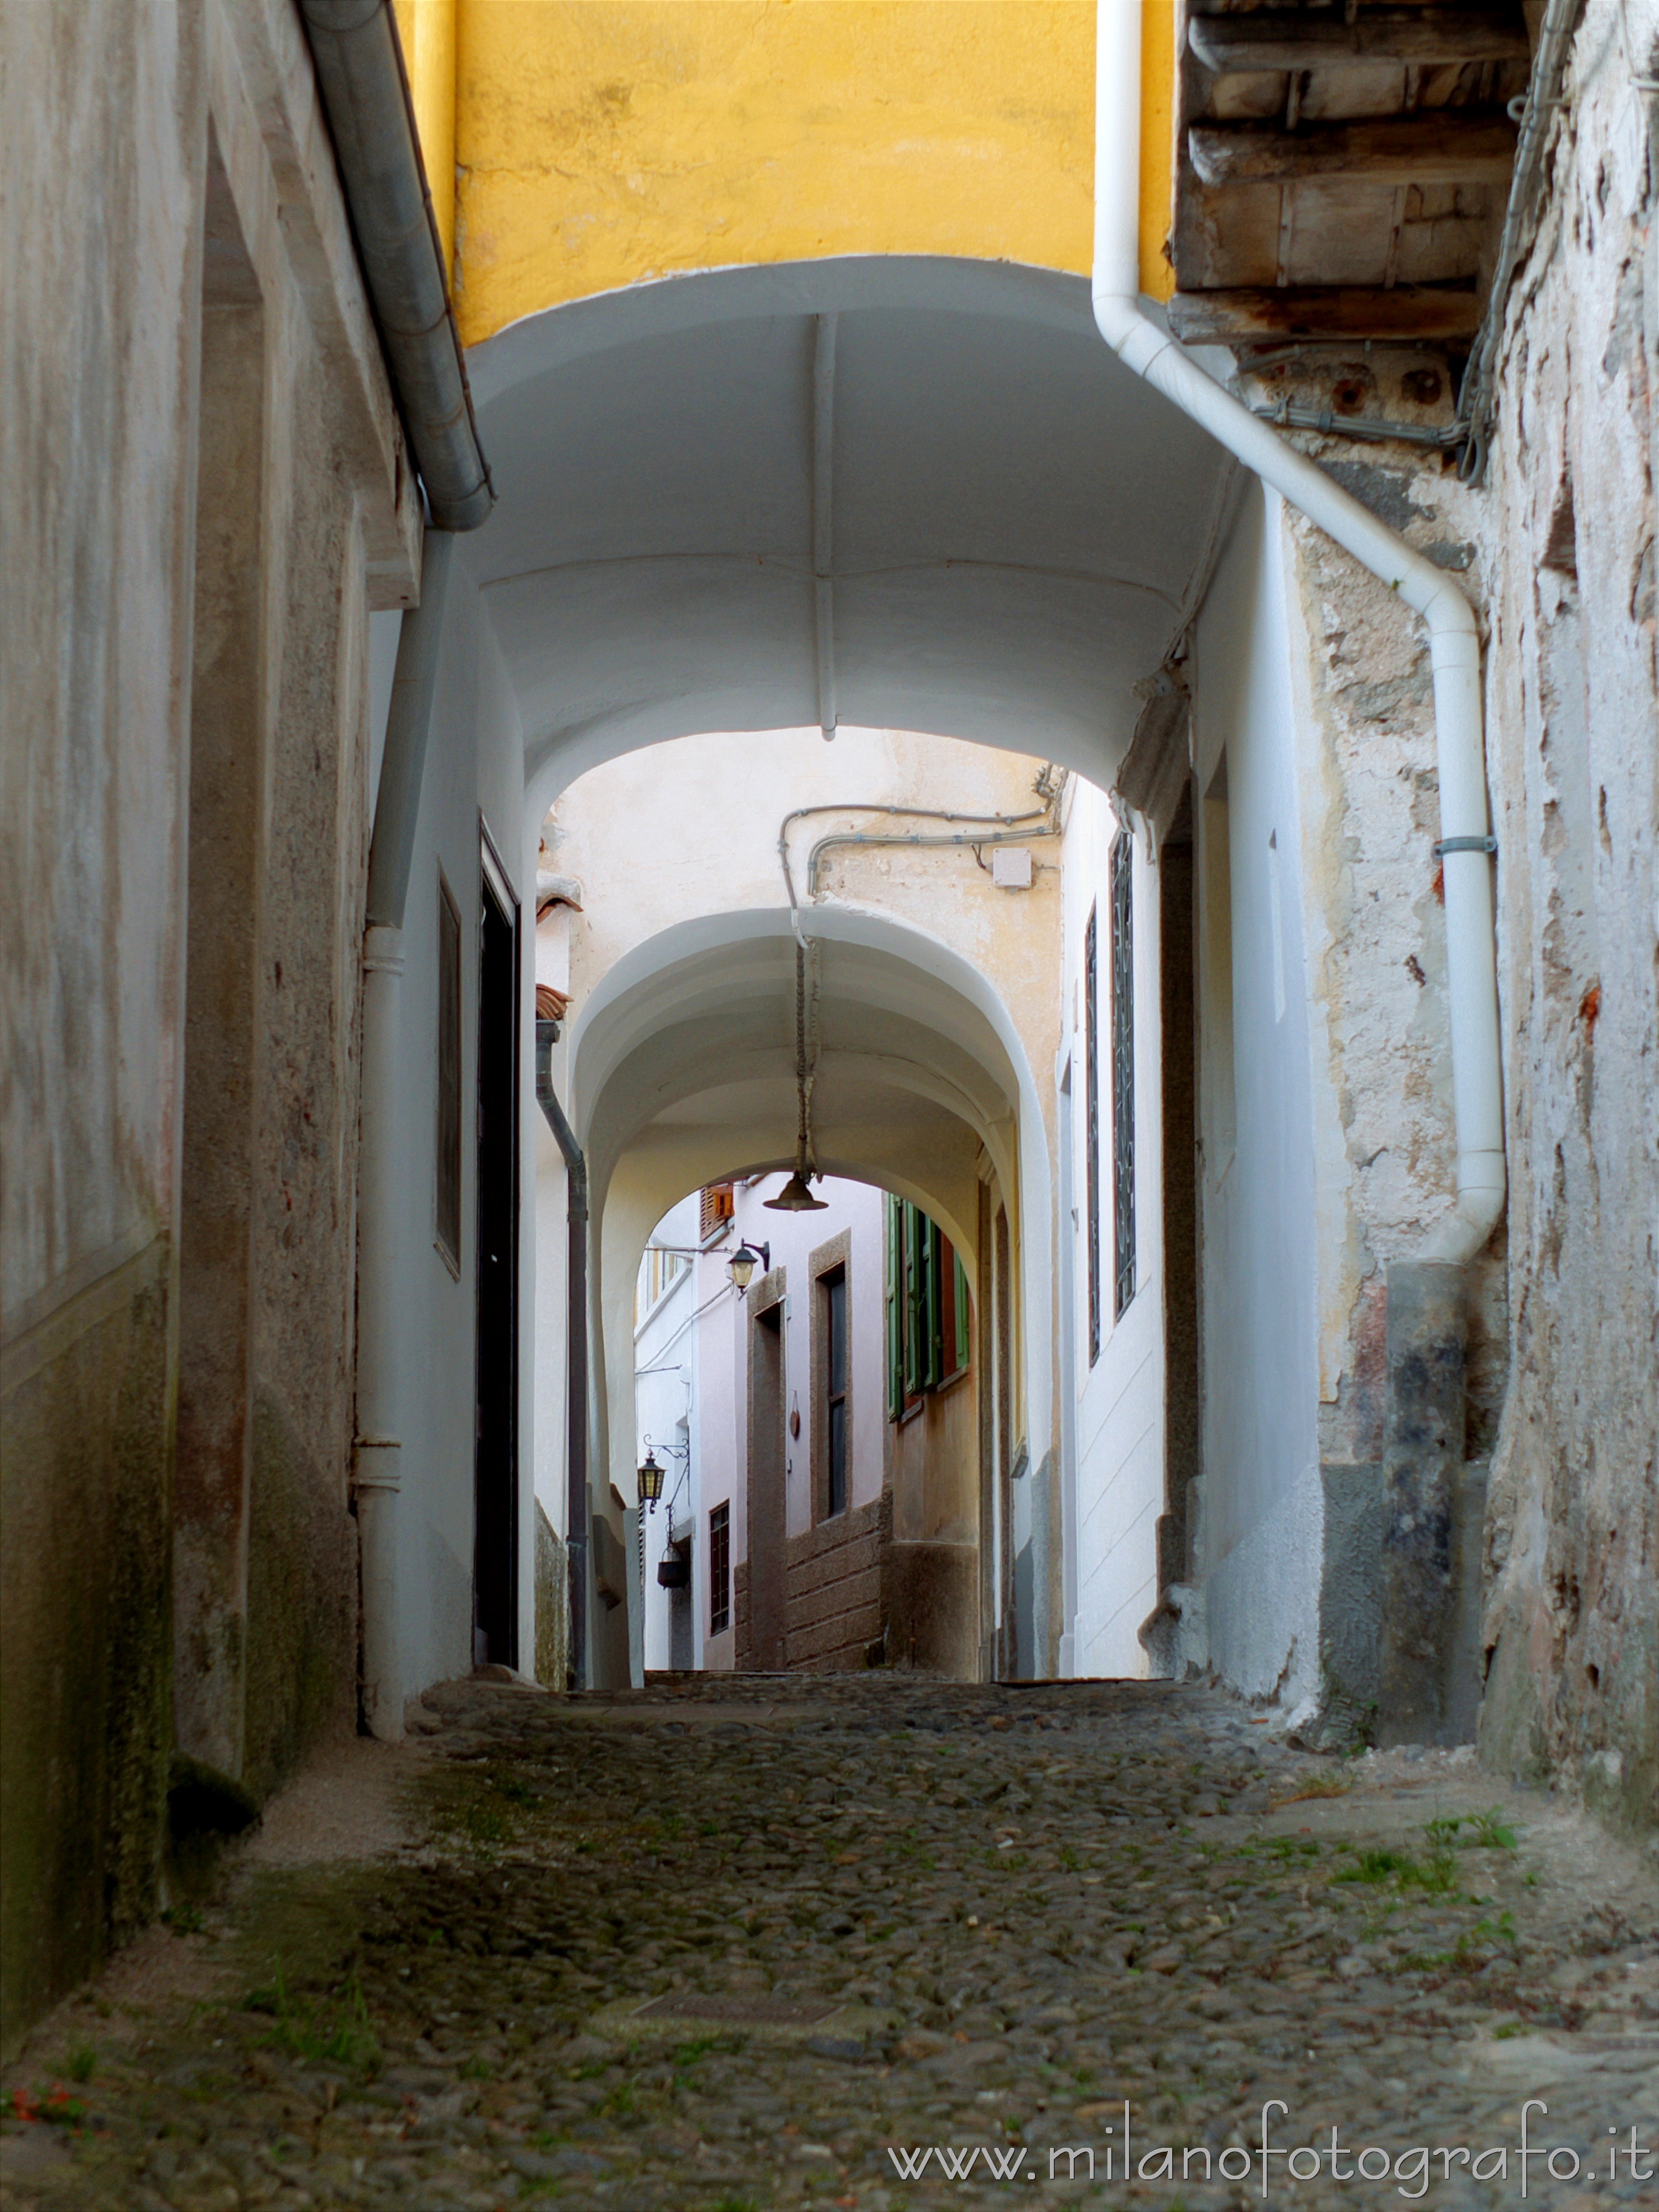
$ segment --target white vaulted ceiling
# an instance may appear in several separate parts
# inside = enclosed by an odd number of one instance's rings
[[[1206,437],[1120,366],[1096,334],[1082,279],[1007,265],[887,257],[739,270],[652,283],[545,312],[477,348],[469,363],[501,506],[471,553],[518,695],[533,791],[544,799],[599,761],[644,744],[709,729],[778,729],[820,718],[819,592],[814,579],[814,501],[833,607],[832,682],[842,721],[936,732],[1046,756],[1109,783],[1139,710],[1133,687],[1161,661],[1209,524],[1223,460]],[[815,358],[823,317],[835,316],[833,389],[818,394],[830,465],[815,470]]]

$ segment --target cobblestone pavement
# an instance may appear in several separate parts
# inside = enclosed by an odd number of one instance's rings
[[[1156,1684],[974,1687],[872,1677],[672,1679],[624,1697],[564,1699],[479,1680],[429,1693],[431,1735],[397,1755],[407,1842],[372,1863],[229,1868],[213,1903],[149,1939],[145,1974],[120,1969],[51,2020],[7,2079],[4,2203],[22,2208],[411,2207],[411,2212],[486,2212],[524,2203],[694,2212],[1027,2203],[1238,2207],[1262,2202],[1261,2130],[1299,2160],[1268,2156],[1269,2203],[1478,2207],[1522,2202],[1521,2124],[1556,2159],[1526,2161],[1527,2202],[1568,2211],[1658,2203],[1659,2081],[1659,1915],[1650,1864],[1543,1800],[1502,1790],[1461,1754],[1310,1756],[1212,1692]]]

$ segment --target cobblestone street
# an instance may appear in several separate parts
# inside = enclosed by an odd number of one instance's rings
[[[1495,1784],[1462,1754],[1310,1756],[1211,1692],[1155,1684],[979,1688],[895,1678],[702,1678],[574,1700],[476,1680],[428,1693],[429,1735],[377,1759],[384,1836],[316,1836],[287,1863],[254,1839],[203,1907],[181,1906],[93,1990],[47,2020],[6,2081],[5,2203],[199,2212],[208,2208],[396,2205],[436,2212],[541,2203],[708,2212],[1030,2201],[1230,2208],[1262,2201],[1261,2109],[1271,2100],[1267,2172],[1271,2203],[1469,2206],[1521,2201],[1522,2103],[1534,2099],[1527,2199],[1556,2208],[1659,2203],[1659,1917],[1648,1871],[1580,1819]]]

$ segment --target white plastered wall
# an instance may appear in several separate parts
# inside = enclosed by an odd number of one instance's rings
[[[449,597],[407,899],[399,1054],[403,1071],[393,1139],[402,1206],[397,1226],[397,1276],[402,1308],[399,1383],[403,1477],[398,1524],[400,1650],[405,1694],[471,1669],[472,1612],[477,1023],[481,823],[487,826],[521,904],[521,1031],[527,1040],[533,1023],[533,845],[527,872],[522,832],[522,741],[515,705],[487,615],[466,572],[463,544]],[[440,868],[460,912],[463,1109],[461,1251],[458,1273],[435,1243],[438,879]],[[521,1666],[533,1651],[534,1306],[537,1179],[526,1166],[520,1182],[520,1534],[519,1635]],[[521,1130],[531,1139],[541,1117],[533,1096],[533,1055],[522,1053]]]
[[[1121,1316],[1115,1314],[1111,848],[1121,824],[1108,799],[1093,785],[1079,782],[1069,793],[1065,838],[1064,1018],[1072,1098],[1068,1218],[1060,1221],[1061,1264],[1068,1269],[1074,1344],[1068,1372],[1075,1401],[1071,1426],[1075,1466],[1062,1477],[1074,1484],[1076,1613],[1071,1623],[1071,1670],[1078,1675],[1144,1676],[1149,1662],[1137,1633],[1158,1600],[1156,1522],[1164,1505],[1164,1433],[1158,881],[1144,833],[1133,836],[1132,927],[1134,1078],[1135,1292]],[[1088,1138],[1085,940],[1091,911],[1096,915],[1097,943],[1100,1349],[1091,1363],[1088,1231]]]
[[[1302,909],[1299,817],[1280,513],[1276,497],[1250,488],[1196,629],[1195,716],[1200,966],[1200,1265],[1204,1388],[1200,1565],[1206,1585],[1210,1659],[1223,1678],[1250,1697],[1278,1693],[1292,1707],[1316,1692],[1322,1502],[1319,1472],[1316,1155]],[[1221,960],[1231,941],[1231,1024],[1223,1020]],[[1209,801],[1225,750],[1226,806]],[[1214,911],[1219,886],[1231,882],[1226,915]]]

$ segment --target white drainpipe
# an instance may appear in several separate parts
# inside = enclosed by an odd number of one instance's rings
[[[398,1624],[398,1527],[402,1449],[398,1352],[402,1310],[397,1267],[399,1192],[393,1154],[400,1077],[403,933],[401,927],[372,925],[366,930],[363,958],[362,1139],[359,1185],[358,1390],[354,1480],[360,1549],[362,1624],[362,1693],[364,1718],[373,1735],[384,1741],[399,1741],[404,1733],[404,1698]]]
[[[1098,0],[1097,18],[1096,216],[1092,299],[1097,328],[1119,356],[1423,617],[1429,634],[1434,684],[1448,963],[1448,993],[1457,1156],[1455,1205],[1415,1257],[1453,1265],[1468,1261],[1486,1243],[1504,1205],[1505,1176],[1490,835],[1485,779],[1479,636],[1473,611],[1458,586],[1225,391],[1142,311],[1139,293],[1141,0]]]
[[[357,1397],[353,1485],[359,1532],[362,1621],[362,1701],[364,1720],[376,1739],[397,1742],[404,1734],[404,1679],[398,1631],[399,1559],[398,1520],[405,1407],[401,1345],[411,1316],[397,1234],[406,1194],[394,1150],[400,1101],[412,1079],[402,1026],[404,920],[454,544],[453,535],[428,527],[423,540],[421,604],[403,620],[371,840],[364,942],[358,1238]]]

